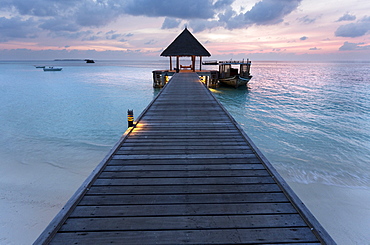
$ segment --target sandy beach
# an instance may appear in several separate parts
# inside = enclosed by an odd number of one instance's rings
[[[360,188],[356,189],[347,187],[341,187],[316,183],[314,184],[306,184],[290,182],[289,184],[291,187],[314,215],[321,224],[339,245],[363,245],[370,244],[370,235],[369,231],[370,223],[370,189],[364,189]]]
[[[23,164],[9,160],[1,159],[10,164],[6,165],[0,165],[0,172],[8,174],[0,179],[0,194],[1,192],[0,204],[1,208],[0,213],[0,244],[5,245],[27,245],[32,243],[41,233],[74,193],[103,157],[99,152],[86,157],[85,161],[80,161],[77,166],[70,166],[69,168],[59,167],[44,162],[44,164]],[[59,162],[64,162],[62,157]]]

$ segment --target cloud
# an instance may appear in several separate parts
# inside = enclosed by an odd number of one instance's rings
[[[13,39],[18,38],[36,38],[35,31],[37,24],[32,18],[25,20],[20,19],[22,18],[16,17],[10,18],[0,17],[0,41],[2,42],[6,42]]]
[[[310,24],[315,22],[317,20],[313,18],[309,18],[307,14],[306,16],[299,18],[297,20],[302,23],[306,24]]]
[[[236,0],[219,0],[214,3],[214,8],[220,10],[224,9],[230,6],[231,6],[231,4]]]
[[[304,36],[299,39],[303,41],[308,39],[308,37]]]
[[[100,27],[108,24],[117,19],[120,15],[124,14],[122,10],[122,5],[118,1],[110,0],[100,0],[96,1],[86,0],[32,0],[28,1],[22,0],[2,0],[0,6],[0,10],[4,10],[19,18],[32,16],[35,25],[44,30],[52,33],[52,36],[64,36],[68,35],[64,32],[76,33],[80,32],[85,27]],[[30,28],[33,32],[35,32],[35,28]],[[78,37],[81,35],[74,35],[74,36]],[[73,35],[69,34],[71,38]]]
[[[339,49],[339,51],[345,51],[362,50],[370,50],[370,45],[363,45],[366,43],[355,43],[345,42]]]
[[[61,1],[55,0],[34,0],[30,1],[20,0],[6,0],[1,2],[1,9],[10,10],[14,10],[21,15],[26,15],[42,17],[60,15],[62,11],[68,9],[73,8],[78,1],[76,0],[65,0]]]
[[[47,32],[53,37],[83,38],[85,40],[95,40],[100,38],[100,33],[94,36],[83,34],[86,28],[96,28],[108,25],[116,20],[121,16],[126,15],[154,17],[166,17],[162,25],[162,29],[178,28],[180,24],[183,20],[187,20],[194,32],[198,32],[218,27],[222,27],[231,30],[239,28],[247,28],[253,25],[274,25],[282,22],[285,16],[296,10],[302,0],[259,0],[249,11],[242,6],[238,13],[231,7],[235,0],[155,0],[39,0],[1,0],[0,10],[6,11],[12,16],[16,16],[12,24],[9,22],[5,23],[7,19],[2,19],[3,25],[9,26],[7,33],[0,33],[1,40],[9,40],[16,38],[26,38],[32,36],[31,32],[36,33],[35,29],[41,29]],[[112,34],[106,39],[125,40],[123,34]],[[15,25],[30,27],[28,29],[10,29]],[[24,17],[30,19],[24,21]]]
[[[215,20],[192,20],[190,27],[195,28],[194,32],[201,31],[207,29],[211,29],[220,26],[230,30],[242,28],[247,28],[253,25],[274,25],[283,22],[285,16],[289,14],[293,11],[297,9],[302,0],[261,0],[254,5],[251,9],[243,13],[238,13],[229,5],[224,4],[223,9],[216,17],[219,19]]]
[[[127,42],[127,40],[123,38],[132,36],[134,34],[129,33],[127,34],[123,34],[117,33],[117,31],[112,30],[104,33],[101,31],[95,33],[91,31],[79,32],[77,33],[80,33],[82,37],[83,36],[82,40],[85,41],[104,40],[116,40],[120,42]],[[75,33],[71,33],[68,35],[72,35]]]
[[[144,43],[146,45],[151,45],[156,43],[158,42],[153,39],[150,40]]]
[[[249,24],[245,23],[244,14],[237,14],[237,12],[233,10],[230,5],[224,12],[218,14],[218,21],[216,21],[216,23],[218,22],[217,26],[222,26],[230,30],[239,28],[243,28],[251,26],[251,24]],[[211,21],[209,22],[214,22],[207,25],[206,23],[202,23],[202,26],[204,26],[209,29],[215,27],[215,21]]]
[[[115,40],[122,37],[124,35],[117,33],[116,32],[118,31],[114,31],[112,30],[108,32],[104,35],[107,35],[104,37],[108,40]]]
[[[289,14],[297,8],[302,0],[278,0],[280,1],[272,0],[262,0],[254,5],[250,11],[248,11],[244,14],[244,18],[247,23],[251,23],[259,25],[268,25],[275,24],[283,22],[284,17]]]
[[[345,14],[336,21],[336,22],[347,21],[352,21],[356,19],[356,16],[355,15],[351,15],[348,13]]]
[[[370,17],[365,16],[365,17],[355,23],[351,23],[344,25],[340,26],[335,32],[335,36],[340,37],[353,37],[351,38],[363,36],[367,34],[370,30]]]
[[[69,39],[74,39],[91,40],[96,40],[99,38],[93,38],[96,36],[91,36],[93,33],[93,31],[81,31],[75,32],[63,31],[59,31],[51,34],[51,36],[56,37],[63,37]]]
[[[106,26],[121,16],[126,15],[154,17],[167,17],[162,25],[162,29],[168,29],[178,27],[182,20],[191,20],[196,18],[205,20],[214,18],[218,12],[222,11],[226,8],[230,7],[235,0],[186,0],[188,1],[180,0],[62,0],[1,0],[0,9],[19,17],[24,16],[30,16],[34,17],[40,28],[51,33],[64,32],[61,34],[52,35],[57,36],[65,35],[65,32],[78,32],[87,27],[93,28]]]
[[[59,17],[60,16],[43,21],[43,23],[39,25],[39,27],[45,30],[51,31],[54,32],[64,31],[71,32],[76,32],[80,30],[80,27],[77,25],[69,18]]]
[[[73,17],[75,17],[76,23],[81,26],[94,27],[99,27],[104,26],[110,23],[118,18],[122,13],[121,9],[121,5],[115,4],[115,1],[111,0],[104,1],[82,1],[79,7],[79,11],[74,13]]]
[[[161,17],[170,17],[182,19],[186,19],[201,18],[206,19],[211,18],[216,14],[215,9],[220,7],[224,1],[217,1],[214,6],[213,0],[201,0],[203,1],[195,0],[133,0],[126,0],[123,9],[125,13],[136,16]]]
[[[313,47],[315,48],[311,48],[308,50],[314,50],[312,51],[321,50],[321,48]]]
[[[169,29],[176,28],[180,25],[181,21],[181,20],[176,19],[172,18],[165,18],[165,19],[162,25],[161,29]]]
[[[197,20],[192,20],[190,21],[189,22],[189,27],[191,27],[194,33],[200,32],[208,29],[212,29],[221,25],[220,24],[218,21]]]

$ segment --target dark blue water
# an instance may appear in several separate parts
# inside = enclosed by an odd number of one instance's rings
[[[167,69],[167,60],[156,61],[100,61],[96,63],[39,61],[35,62],[0,62],[0,170],[3,176],[0,180],[0,217],[0,244],[31,244],[92,170],[120,137],[127,127],[126,109],[133,109],[136,118],[159,91],[152,88],[152,69]],[[212,91],[287,181],[292,184],[319,185],[312,193],[302,188],[296,193],[314,201],[311,207],[328,231],[339,230],[332,224],[333,217],[329,214],[321,214],[317,204],[321,202],[317,196],[324,195],[323,185],[353,191],[359,190],[370,191],[370,63],[314,63],[254,62],[252,66],[253,78],[245,89],[221,88]],[[345,227],[336,234],[332,234],[339,244],[361,244],[369,238],[368,234],[359,227]],[[345,204],[328,200],[331,209],[341,212],[344,208],[356,205],[350,196]],[[32,65],[51,65],[64,67],[61,72],[44,72]],[[358,224],[357,215],[336,222]],[[369,208],[357,207],[358,213],[370,214]],[[370,199],[370,195],[360,197],[365,201]],[[362,224],[370,225],[369,217]],[[356,236],[349,236],[355,232]]]

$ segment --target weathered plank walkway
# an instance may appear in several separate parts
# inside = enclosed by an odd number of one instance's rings
[[[276,172],[228,113],[198,79],[196,73],[178,73],[165,87],[139,118],[135,128],[128,130],[112,151],[85,182],[35,243],[40,244],[107,244],[111,243],[126,244],[315,244],[336,244],[330,237]]]

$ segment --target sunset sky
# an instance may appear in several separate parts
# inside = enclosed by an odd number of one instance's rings
[[[370,60],[370,0],[364,0],[158,0],[0,0],[0,60],[30,59],[79,58],[108,59],[162,59],[158,56],[186,26],[209,51],[212,55],[211,59],[249,58],[255,60],[351,60],[366,61]]]

